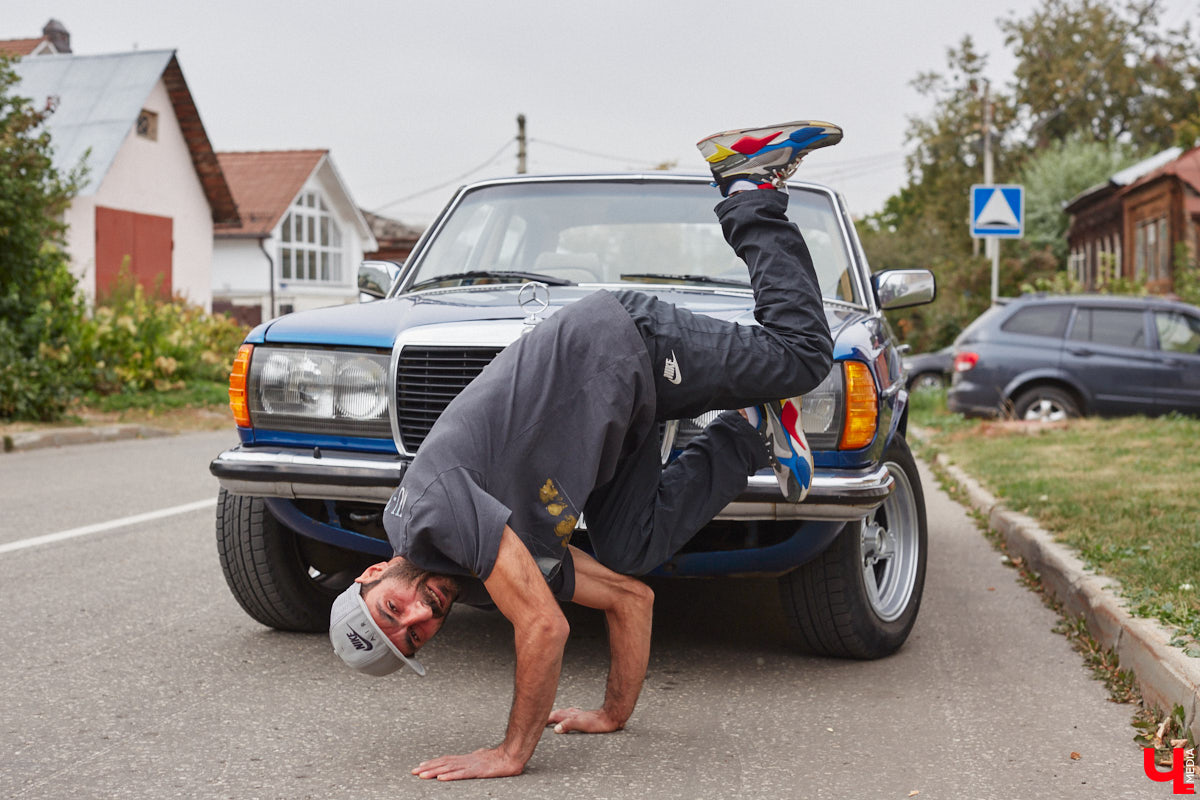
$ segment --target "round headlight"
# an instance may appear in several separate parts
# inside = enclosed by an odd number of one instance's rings
[[[329,416],[332,409],[331,383],[333,362],[331,358],[323,356],[314,357],[307,352],[291,353],[273,353],[262,367],[259,392],[264,410],[269,413]]]
[[[380,364],[370,359],[359,357],[339,365],[334,390],[336,407],[339,414],[356,419],[371,419],[381,417],[386,409],[386,373]]]

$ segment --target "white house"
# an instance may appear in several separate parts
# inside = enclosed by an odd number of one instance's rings
[[[357,270],[364,253],[376,250],[377,243],[365,218],[353,201],[327,150],[293,150],[285,151],[223,152],[216,154],[241,214],[241,224],[216,230],[212,266],[214,310],[231,313],[244,323],[253,324],[289,312],[358,301]]]
[[[234,202],[173,50],[158,50],[92,56],[53,54],[22,58],[14,67],[21,80],[16,90],[39,107],[48,104],[56,108],[46,124],[53,142],[55,166],[66,172],[83,163],[88,169],[78,194],[66,214],[68,254],[84,293],[93,301],[114,287],[123,270],[139,283],[166,296],[174,293],[210,310],[214,227],[240,223]]]

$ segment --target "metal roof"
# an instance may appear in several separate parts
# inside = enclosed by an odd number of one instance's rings
[[[164,72],[174,53],[168,49],[94,56],[52,55],[23,59],[14,65],[21,82],[16,88],[17,94],[31,98],[35,107],[42,107],[48,100],[55,97],[57,108],[45,123],[53,141],[55,166],[64,171],[75,168],[85,157],[89,172],[79,193],[92,194],[99,188],[151,91]]]
[[[53,144],[55,168],[68,172],[86,160],[88,171],[78,193],[88,195],[97,192],[157,82],[163,79],[189,149],[191,158],[211,207],[215,224],[235,224],[239,222],[236,206],[207,137],[173,50],[151,50],[91,56],[64,54],[24,58],[13,65],[21,81],[14,89],[18,95],[30,98],[38,109],[50,102],[57,107],[45,123]]]

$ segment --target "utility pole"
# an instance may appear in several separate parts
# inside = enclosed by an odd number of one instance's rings
[[[526,119],[524,114],[518,114],[517,119],[518,130],[517,137],[518,146],[517,161],[517,174],[525,174],[527,170],[526,157],[526,136],[525,127]]]
[[[983,82],[983,135],[984,185],[993,185],[993,160],[991,136],[992,120],[992,109],[990,97],[990,82],[985,78]],[[995,306],[998,296],[999,240],[995,237],[989,237],[984,240],[985,254],[991,257],[991,302]]]

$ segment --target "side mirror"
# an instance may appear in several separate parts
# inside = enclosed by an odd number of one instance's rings
[[[358,286],[360,293],[360,301],[368,301],[385,297],[401,271],[401,266],[393,262],[387,261],[365,261],[360,264],[358,275]]]
[[[922,269],[905,269],[903,270],[886,270],[871,276],[871,281],[880,309],[888,310],[931,303],[936,298],[936,281],[931,271]]]

